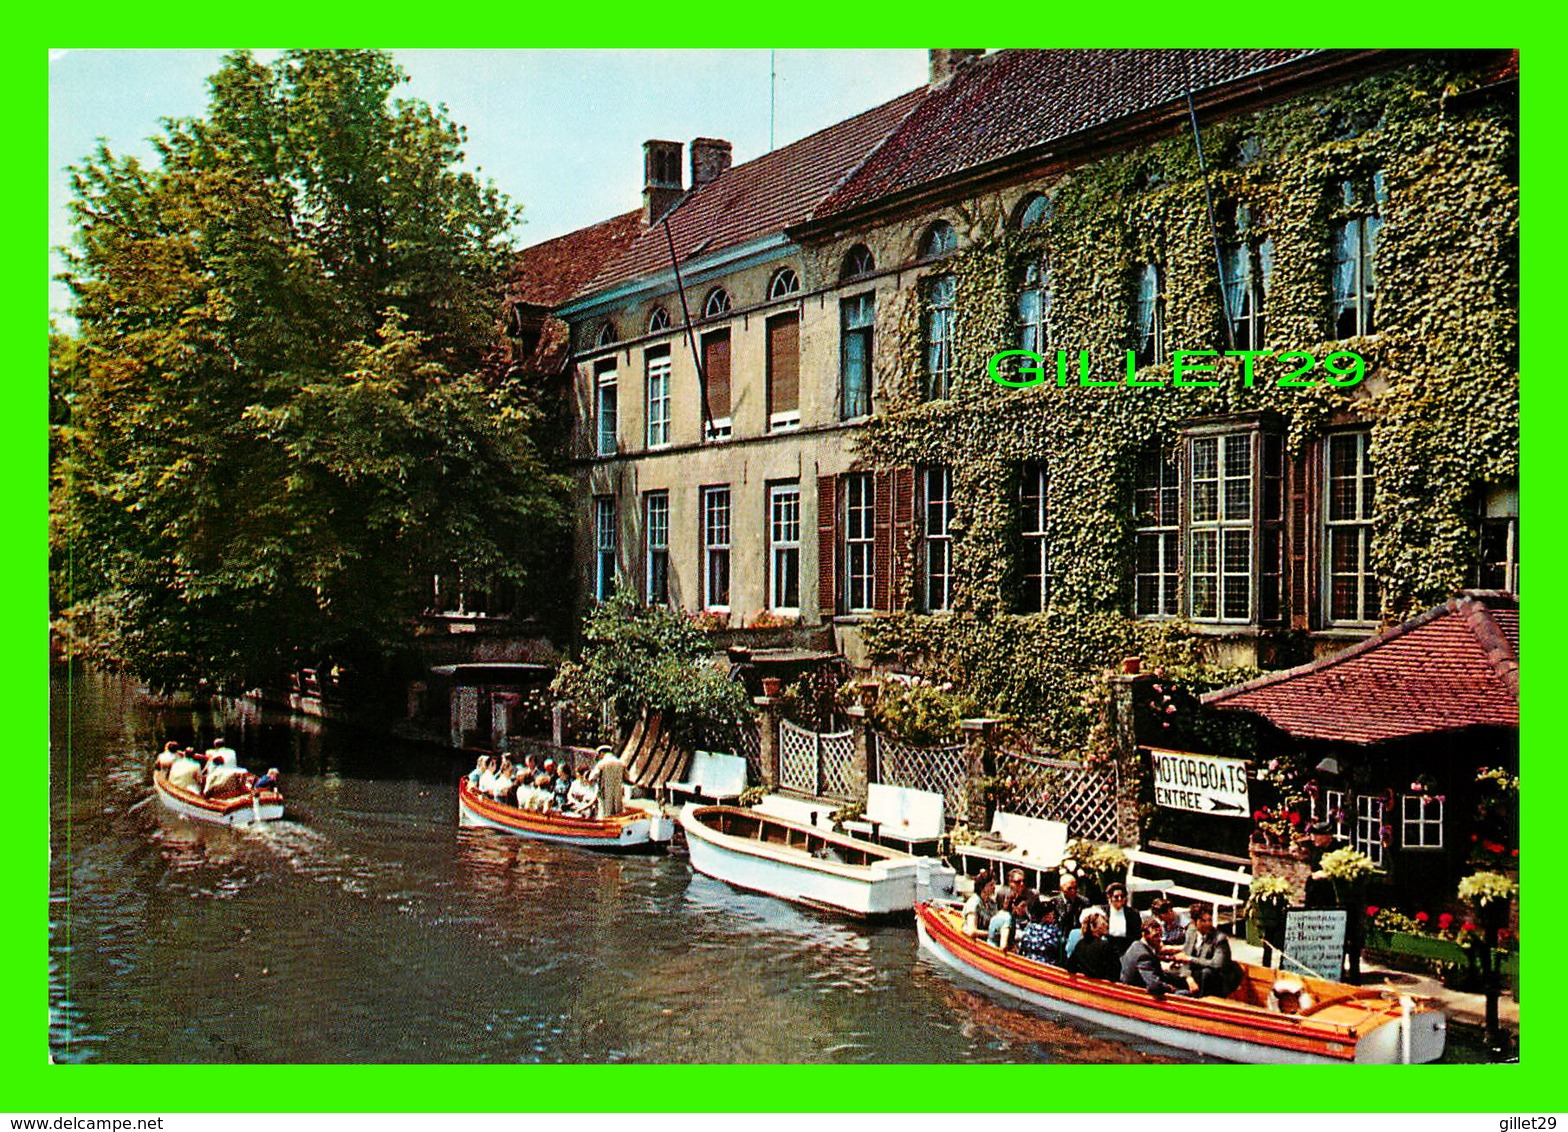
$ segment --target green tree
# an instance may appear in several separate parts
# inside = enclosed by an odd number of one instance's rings
[[[154,168],[100,149],[73,171],[76,238],[64,277],[74,292],[77,338],[51,342],[53,541],[57,619],[87,654],[169,687],[205,678],[224,685],[251,684],[325,657],[373,667],[409,637],[435,574],[540,587],[564,523],[564,483],[544,468],[532,436],[539,419],[526,395],[486,367],[514,212],[497,191],[458,169],[465,134],[438,109],[390,97],[404,76],[384,52],[296,51],[266,66],[244,53],[229,56],[213,79],[206,117],[165,123]]]

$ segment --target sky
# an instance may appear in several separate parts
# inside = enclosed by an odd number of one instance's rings
[[[770,61],[776,73],[773,137],[777,146],[788,143],[923,84],[928,76],[925,50],[777,50],[700,50],[616,51],[423,49],[393,53],[410,78],[397,94],[447,106],[451,118],[468,129],[467,164],[524,209],[515,242],[525,247],[641,206],[643,141],[654,137],[688,142],[703,136],[731,140],[736,165],[768,152],[770,133]],[[102,137],[113,152],[154,159],[148,138],[159,132],[161,119],[201,115],[207,102],[207,82],[225,52],[185,50],[87,50],[49,52],[50,280],[64,265],[55,249],[71,240],[69,166],[89,155]],[[69,293],[61,284],[49,283],[50,316],[68,325]],[[255,50],[263,61],[277,57],[277,50]]]

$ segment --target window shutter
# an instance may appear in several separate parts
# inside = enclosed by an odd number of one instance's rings
[[[1288,601],[1291,628],[1304,629],[1309,627],[1309,613],[1308,600],[1310,577],[1308,554],[1309,524],[1307,469],[1308,460],[1290,460],[1289,465],[1289,522],[1287,555],[1289,563],[1288,585],[1290,590]]]
[[[913,467],[895,468],[892,474],[893,501],[892,506],[892,607],[906,608],[912,595],[912,589],[909,571],[913,561],[913,553],[915,522],[915,476]]]
[[[894,554],[892,528],[893,498],[893,471],[880,470],[875,473],[874,528],[874,608],[879,611],[891,612],[893,607],[891,586]]]
[[[817,483],[818,550],[818,616],[824,623],[830,621],[837,609],[836,555],[838,544],[837,475],[818,476]]]
[[[769,415],[799,410],[799,315],[794,313],[770,319],[767,324]]]
[[[729,330],[703,336],[703,369],[707,381],[708,401],[708,410],[713,421],[722,420],[731,416],[731,344]]]

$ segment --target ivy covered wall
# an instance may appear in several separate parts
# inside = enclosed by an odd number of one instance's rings
[[[986,358],[1015,344],[1015,304],[1025,265],[1046,252],[1052,277],[1051,349],[1090,350],[1094,378],[1109,380],[1123,373],[1141,264],[1162,264],[1168,348],[1225,350],[1221,298],[1202,180],[1190,131],[1080,167],[1056,180],[959,202],[899,222],[900,242],[940,215],[965,237],[957,253],[904,274],[898,298],[879,310],[879,333],[896,363],[879,371],[879,415],[862,434],[860,456],[869,466],[948,464],[954,476],[955,595],[953,614],[881,618],[860,627],[869,648],[963,680],[990,708],[1044,719],[1064,747],[1082,742],[1092,725],[1097,674],[1130,652],[1179,667],[1196,683],[1217,684],[1238,673],[1204,671],[1198,660],[1230,660],[1220,637],[1179,622],[1138,622],[1131,617],[1134,550],[1132,475],[1140,448],[1175,443],[1181,426],[1201,418],[1267,413],[1280,423],[1291,459],[1305,462],[1326,427],[1365,422],[1376,483],[1372,552],[1387,622],[1445,600],[1475,578],[1479,490],[1518,477],[1517,121],[1508,96],[1461,97],[1477,80],[1431,60],[1322,93],[1204,126],[1203,141],[1222,241],[1237,201],[1250,208],[1252,240],[1271,239],[1274,256],[1265,305],[1268,348],[1326,354],[1348,348],[1366,358],[1368,379],[1356,388],[1275,388],[1276,366],[1244,389],[1237,359],[1220,362],[1215,389],[1004,387],[986,377]],[[1380,170],[1385,197],[1375,263],[1377,334],[1335,342],[1330,297],[1332,226],[1343,214],[1342,180],[1368,184]],[[1017,474],[1025,460],[1048,465],[1053,594],[1046,613],[1010,614],[1017,559]],[[923,342],[919,296],[927,279],[952,271],[957,287],[952,400],[919,403]],[[1028,187],[1050,192],[1055,208],[1046,230],[1015,231],[1004,221]],[[1170,377],[1167,363],[1138,372],[1142,380]],[[890,242],[886,233],[862,233],[875,246]]]

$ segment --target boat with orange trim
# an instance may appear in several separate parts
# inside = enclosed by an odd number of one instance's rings
[[[915,908],[920,947],[935,960],[991,990],[1047,1010],[1091,1021],[1112,1029],[1225,1060],[1259,1064],[1339,1063],[1425,1063],[1441,1057],[1446,1040],[1446,1016],[1422,998],[1306,977],[1290,976],[1307,992],[1299,1012],[1285,1013],[1272,1001],[1278,970],[1241,963],[1244,977],[1238,989],[1226,998],[1168,995],[1158,1000],[1143,989],[1079,975],[1007,952],[962,933],[962,915],[956,908],[926,903]]]
[[[164,808],[187,818],[217,824],[235,826],[278,820],[284,816],[284,799],[280,792],[272,788],[253,790],[231,798],[211,799],[171,783],[165,770],[155,768],[153,775],[155,794]]]
[[[632,808],[604,818],[574,816],[558,812],[527,811],[480,794],[466,777],[460,780],[458,794],[460,826],[496,829],[509,834],[546,841],[606,850],[643,849],[671,840],[674,830],[673,820],[661,812]]]

